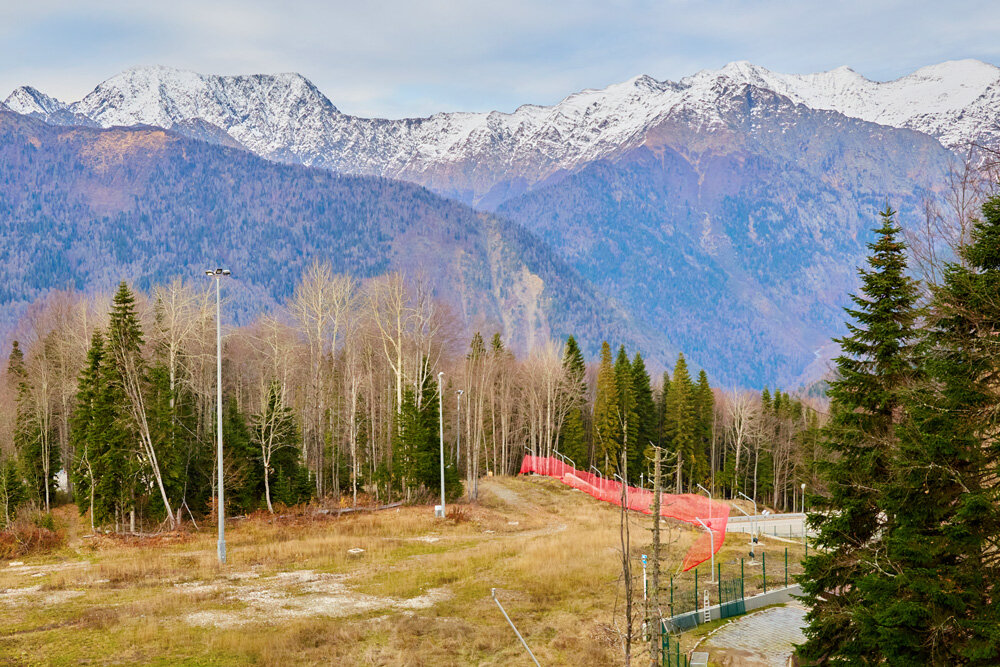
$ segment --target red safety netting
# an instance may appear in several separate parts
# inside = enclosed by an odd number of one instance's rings
[[[685,556],[682,569],[686,571],[709,559],[712,555],[713,541],[715,553],[723,546],[729,511],[728,503],[693,494],[671,494],[661,493],[660,515],[690,523],[701,529],[700,518],[712,533],[705,532],[697,539]],[[577,469],[555,458],[526,455],[519,474],[533,473],[553,477],[600,500],[621,506],[622,497],[622,483]],[[652,491],[629,486],[626,493],[628,509],[650,515],[653,498]]]

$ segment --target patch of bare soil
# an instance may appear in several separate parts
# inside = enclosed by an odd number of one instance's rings
[[[369,595],[352,590],[346,585],[346,575],[318,573],[307,570],[280,573],[272,577],[254,579],[249,576],[240,578],[232,577],[230,583],[192,583],[178,584],[174,587],[178,592],[191,593],[222,592],[222,601],[243,604],[242,608],[197,611],[185,616],[187,622],[194,625],[213,627],[235,627],[253,623],[275,623],[291,619],[312,616],[340,617],[391,609],[409,610],[426,609],[451,596],[446,588],[431,589],[418,597],[402,599]]]

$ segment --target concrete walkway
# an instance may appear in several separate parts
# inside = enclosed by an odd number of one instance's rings
[[[738,618],[711,635],[697,650],[709,652],[711,662],[724,666],[785,667],[794,649],[793,645],[804,641],[802,629],[805,624],[806,609],[796,604],[791,604],[781,607],[776,607]]]

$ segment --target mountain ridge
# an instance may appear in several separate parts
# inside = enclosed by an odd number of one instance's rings
[[[704,70],[673,83],[642,75],[602,88],[577,91],[551,106],[524,104],[512,112],[441,112],[428,117],[391,120],[345,115],[306,78],[298,74],[214,76],[159,66],[132,68],[103,82],[81,100],[67,105],[36,91],[19,88],[5,101],[10,109],[65,124],[68,113],[102,126],[154,125],[169,128],[198,120],[218,127],[240,145],[266,158],[358,174],[387,176],[418,183],[444,195],[490,210],[511,196],[600,159],[609,159],[640,144],[646,131],[666,115],[684,109],[700,116],[703,125],[719,122],[714,109],[720,86],[748,84],[771,91],[814,109],[838,111],[846,116],[929,134],[953,150],[971,141],[1000,141],[1000,68],[973,59],[934,64],[888,82],[873,81],[846,67],[807,75],[779,74],[744,61],[730,63],[718,70]]]

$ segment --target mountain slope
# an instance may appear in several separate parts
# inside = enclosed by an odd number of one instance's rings
[[[178,275],[197,279],[206,266],[227,265],[236,277],[231,290],[236,312],[245,316],[289,295],[304,266],[316,259],[328,259],[336,270],[363,278],[392,270],[429,277],[439,296],[452,303],[466,323],[489,330],[502,327],[514,347],[522,349],[547,336],[579,335],[593,352],[605,336],[624,341],[663,359],[674,349],[647,335],[532,235],[505,221],[443,199],[418,186],[378,178],[338,176],[325,171],[272,163],[241,151],[195,141],[154,128],[105,130],[57,127],[7,111],[0,111],[0,312],[8,329],[25,304],[51,287],[105,288],[126,277],[143,288]]]
[[[898,130],[791,103],[788,99],[745,83],[717,88],[718,123],[704,128],[690,121],[693,110],[680,107],[648,132],[643,143],[610,160],[598,161],[546,187],[537,188],[500,206],[497,212],[529,227],[561,252],[582,275],[617,298],[633,315],[670,334],[671,339],[724,382],[786,385],[811,378],[800,377],[832,335],[841,333],[846,296],[856,285],[855,267],[862,261],[877,212],[888,200],[898,210],[905,223],[920,216],[923,196],[933,196],[951,156],[937,141],[917,132]]]

